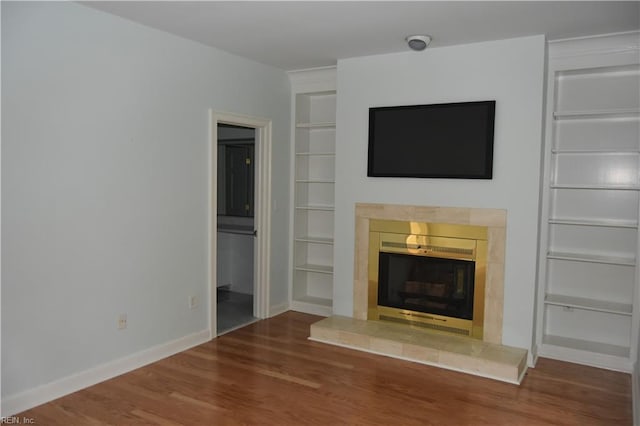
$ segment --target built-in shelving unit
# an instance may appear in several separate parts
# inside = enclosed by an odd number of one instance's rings
[[[291,308],[298,311],[327,316],[332,315],[333,276],[334,187],[336,94],[335,87],[335,68],[327,68],[293,72],[289,73],[292,84],[293,133],[293,174],[292,179],[293,209],[292,240]]]
[[[537,343],[538,355],[630,372],[636,354],[638,327],[638,309],[636,301],[638,288],[638,231],[640,180],[640,69],[638,62],[638,33],[619,36],[550,43],[545,165],[545,178],[543,186],[543,217],[538,308]]]

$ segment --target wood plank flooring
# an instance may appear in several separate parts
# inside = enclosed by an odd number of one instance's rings
[[[529,370],[521,386],[513,385],[428,366],[308,341],[310,324],[322,318],[300,313],[288,312],[273,318],[258,322],[182,353],[19,414],[41,425],[409,425],[632,425],[631,375],[540,358],[537,368]]]

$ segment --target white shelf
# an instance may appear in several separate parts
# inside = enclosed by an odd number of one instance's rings
[[[294,238],[296,239],[294,240],[298,242],[303,242],[316,244],[320,244],[333,245],[334,240],[332,239],[334,238],[319,237],[313,236],[302,236]]]
[[[537,343],[540,356],[604,368],[631,372],[634,362],[631,349],[637,346],[637,308],[634,296],[637,292],[639,271],[637,266],[640,192],[640,142],[639,62],[636,54],[621,60],[608,53],[628,45],[628,38],[607,38],[611,50],[598,50],[605,39],[591,39],[578,48],[572,40],[549,45],[544,171],[546,182],[543,188],[543,221],[541,227],[537,319]]]
[[[609,66],[568,70],[562,71],[557,73],[559,78],[582,78],[590,76],[612,76],[631,75],[633,76],[638,74],[638,69],[637,65],[628,65],[624,66]]]
[[[638,229],[638,221],[607,219],[592,219],[570,218],[550,218],[548,221],[549,224],[572,225],[587,226],[606,227],[617,228],[625,228]]]
[[[334,211],[334,206],[324,205],[306,205],[304,206],[298,206],[294,207],[298,210],[323,211],[331,212]]]
[[[552,154],[574,154],[597,155],[606,155],[613,154],[611,155],[622,154],[640,154],[640,150],[636,149],[552,149]]]
[[[315,123],[298,123],[296,124],[296,128],[305,129],[335,129],[336,123],[334,122],[319,122]]]
[[[608,264],[616,265],[635,266],[635,258],[631,257],[606,256],[587,253],[565,252],[561,252],[549,251],[547,255],[547,259],[552,259],[572,261]]]
[[[302,271],[319,273],[326,274],[333,274],[333,267],[329,265],[302,264],[304,265],[297,265],[295,266],[295,270]]]
[[[607,190],[623,190],[636,191],[640,190],[640,185],[605,185],[583,184],[551,184],[549,188],[556,189],[574,189]]]
[[[628,358],[630,353],[630,348],[621,346],[603,343],[551,335],[544,335],[543,340],[543,344],[564,348],[612,356],[624,358]]]
[[[329,151],[325,152],[296,152],[295,156],[335,156],[335,152]]]
[[[632,305],[622,303],[576,297],[553,294],[547,294],[545,297],[545,304],[546,304],[579,309],[596,311],[628,316],[632,316]]]
[[[291,265],[291,309],[305,313],[329,316],[332,312],[333,276],[333,244],[335,181],[336,94],[335,90],[336,74],[335,68],[324,70],[313,70],[290,73],[292,92],[292,107],[294,114],[292,132],[294,163],[291,172],[293,214],[291,228],[292,238]]]
[[[557,120],[565,119],[588,118],[603,118],[623,116],[636,116],[640,115],[640,109],[636,108],[621,108],[619,109],[591,110],[577,111],[555,111],[553,114],[553,118]]]

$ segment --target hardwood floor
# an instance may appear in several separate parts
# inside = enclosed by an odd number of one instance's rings
[[[305,314],[288,312],[271,319],[258,322],[182,353],[19,414],[32,419],[39,425],[131,425],[144,424],[167,425],[532,425],[632,425],[631,382],[630,375],[540,358],[537,368],[529,370],[521,386],[513,385],[428,366],[308,341],[309,325],[321,318]]]

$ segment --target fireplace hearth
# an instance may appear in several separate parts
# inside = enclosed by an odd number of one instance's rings
[[[309,339],[322,342],[431,365],[512,383],[520,383],[527,369],[527,350],[502,345],[502,317],[504,298],[504,269],[506,226],[506,211],[498,209],[416,206],[384,204],[356,204],[355,248],[353,292],[353,317],[335,315],[312,324]],[[454,333],[443,333],[410,323],[370,319],[371,307],[377,307],[378,291],[371,283],[372,272],[379,273],[379,251],[370,251],[371,244],[382,247],[380,242],[371,243],[371,228],[378,220],[438,224],[449,226],[465,225],[482,229],[483,235],[453,237],[447,233],[457,243],[465,239],[485,241],[484,255],[486,267],[479,266],[476,257],[473,297],[474,320],[482,325],[482,338],[474,338]],[[405,249],[411,255],[419,256],[455,258],[460,253],[469,254],[470,247],[458,247],[445,244],[436,237],[431,237],[429,244],[407,237],[385,242],[383,252],[397,253]],[[434,281],[427,292],[445,294],[450,290]],[[413,228],[409,235],[428,235]],[[480,315],[476,315],[475,311],[480,305],[485,311]],[[484,287],[483,296],[479,299],[479,286]],[[485,281],[478,285],[478,273]],[[389,234],[408,234],[403,230]],[[404,281],[428,281],[422,278]],[[409,283],[409,287],[417,284]]]
[[[502,345],[502,325],[506,223],[506,210],[475,208],[459,208],[358,203],[355,209],[355,252],[352,317],[334,315],[312,325],[310,339],[317,341],[427,364],[518,384],[526,372],[527,350]],[[379,290],[377,282],[380,274],[381,252],[393,255],[400,254],[425,258],[442,258],[469,262],[467,255],[475,256],[473,272],[473,337],[458,333],[437,331],[438,320],[432,327],[417,326],[419,316],[439,317],[440,313],[423,313],[420,306],[409,309],[390,307],[399,311],[408,311],[413,316],[396,318],[391,321],[379,318],[378,307]],[[453,279],[453,285],[442,279],[445,273],[441,271],[432,275],[420,273],[402,278],[392,292],[418,293],[414,305],[439,304],[438,297],[454,299],[461,281],[464,292],[471,293],[467,278]],[[370,239],[376,238],[375,230],[377,221],[410,223],[401,229],[376,233],[384,236],[372,244]],[[463,236],[444,231],[447,227],[460,225],[467,229],[481,230],[479,234]],[[463,240],[474,240],[471,247],[458,245]],[[426,233],[420,227],[420,223],[432,225]],[[451,237],[456,244],[446,244]],[[477,325],[483,328],[477,335]],[[452,316],[455,320],[469,321]],[[404,266],[409,272],[412,267]],[[480,294],[484,300],[477,300]],[[372,245],[379,249],[371,250]]]

